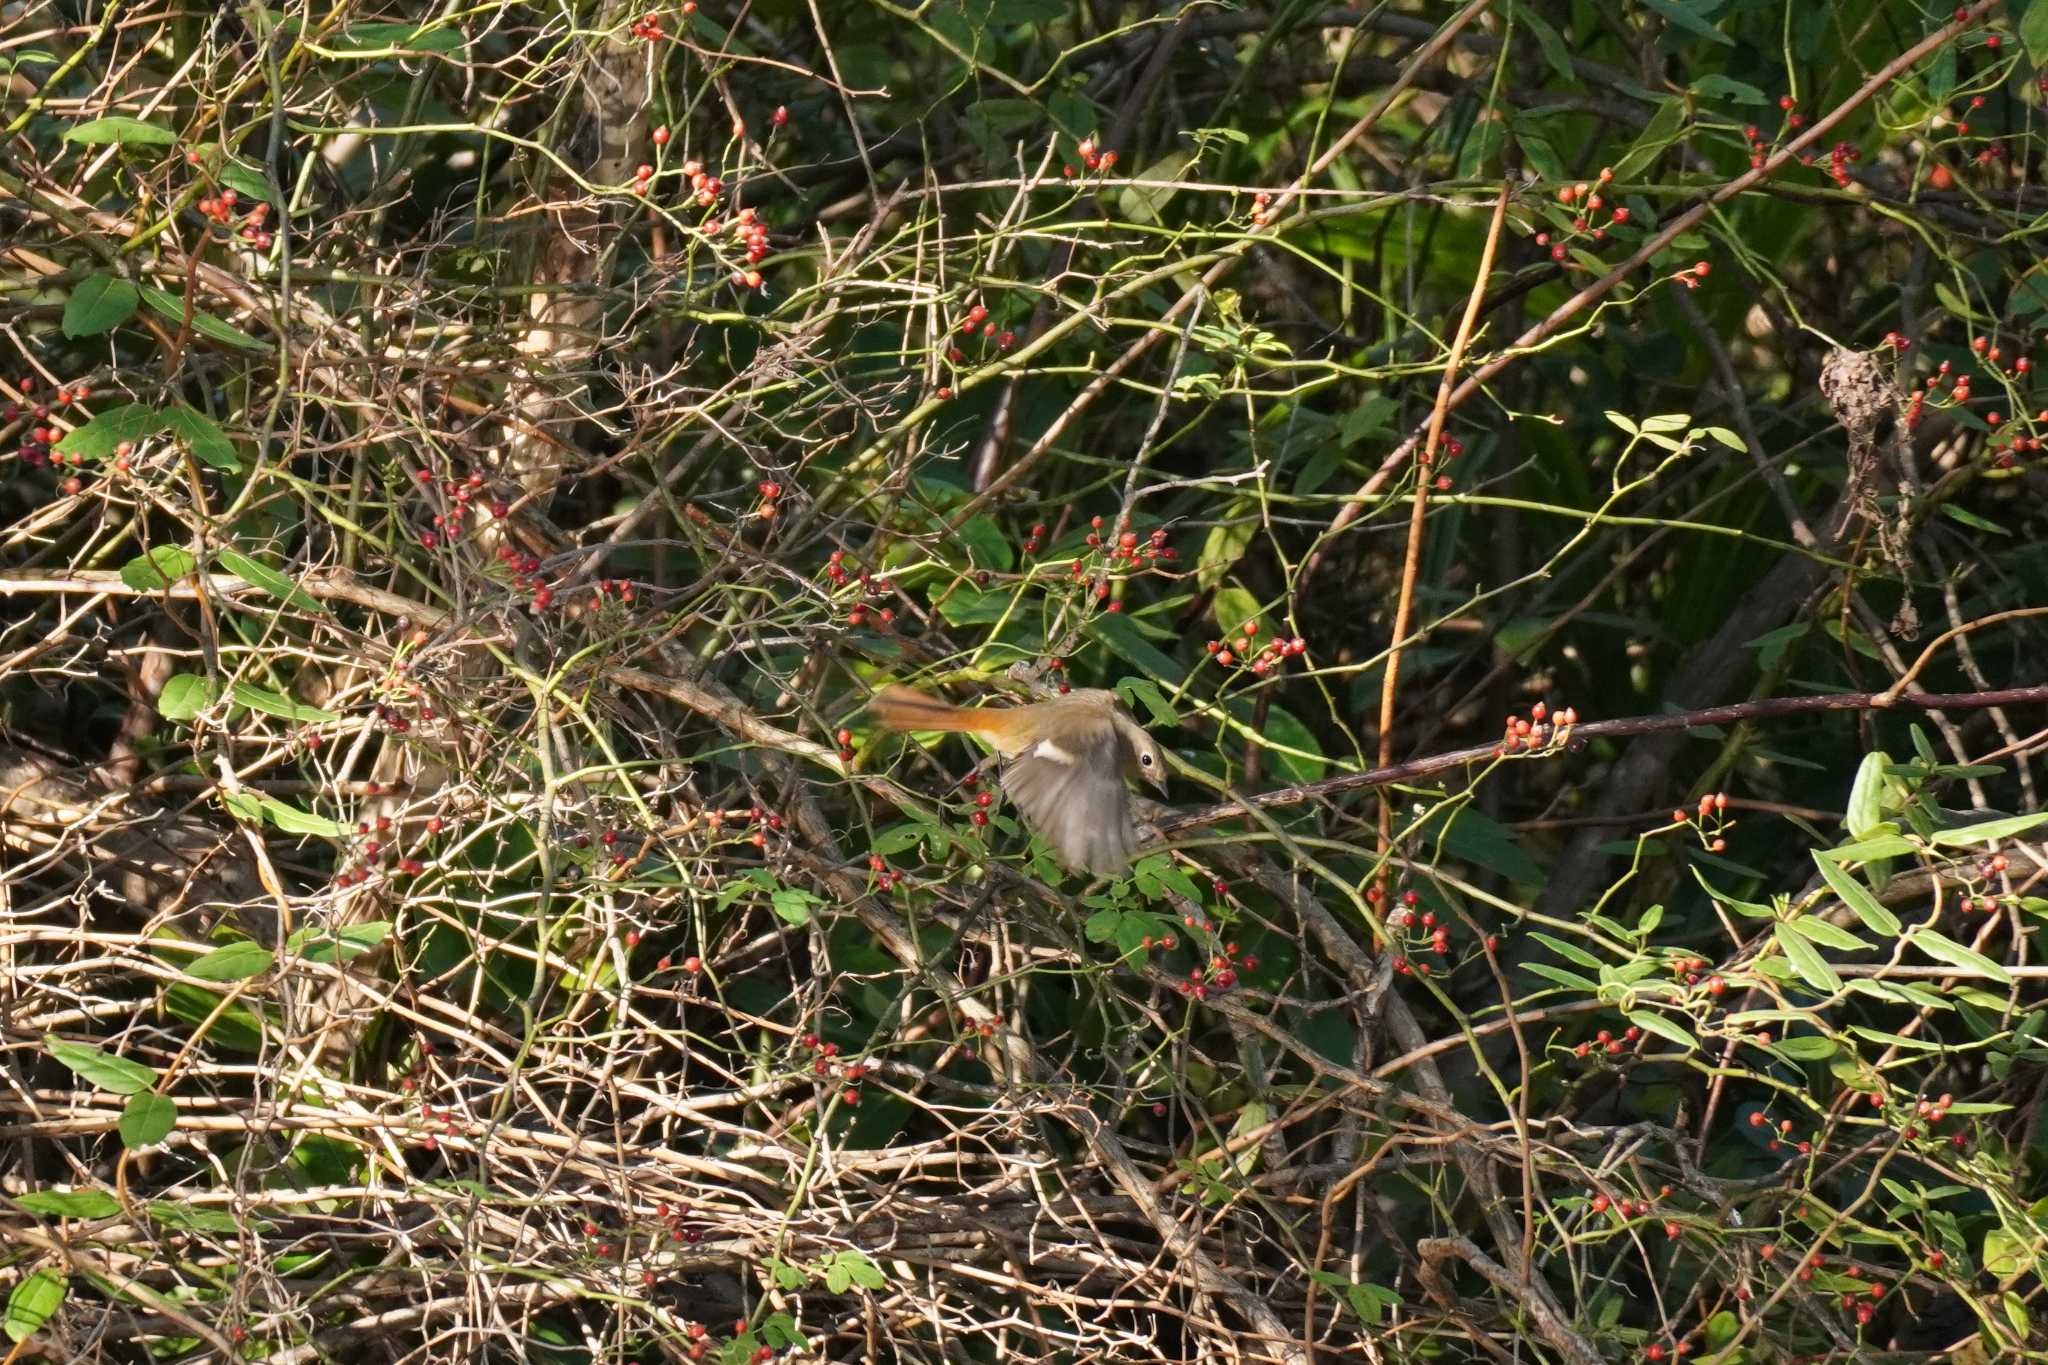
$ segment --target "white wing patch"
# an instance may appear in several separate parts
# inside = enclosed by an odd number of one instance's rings
[[[1077,760],[1075,755],[1048,738],[1040,741],[1033,750],[1035,756],[1064,765],[1073,765]]]

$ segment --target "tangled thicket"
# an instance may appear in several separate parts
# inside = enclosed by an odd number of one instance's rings
[[[1874,1348],[2034,1351],[2047,1232],[2036,759],[2048,741],[2041,391],[2031,375],[2048,294],[2034,257],[2048,0],[2023,7],[1517,0],[1373,7],[935,4],[179,7],[26,0],[0,8],[0,435],[7,453],[0,687],[7,1072],[0,1202],[12,1360],[1132,1360],[1849,1358]],[[874,732],[862,703],[895,680],[974,698],[1113,686],[1176,756],[1175,795],[1127,878],[1066,873],[1008,814],[976,749]]]

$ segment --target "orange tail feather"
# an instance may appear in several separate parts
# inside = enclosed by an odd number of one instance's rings
[[[959,707],[907,687],[892,685],[885,688],[872,698],[868,707],[869,714],[884,728],[900,731],[980,732],[990,728],[988,715],[976,708]]]

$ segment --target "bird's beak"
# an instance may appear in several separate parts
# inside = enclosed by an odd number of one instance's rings
[[[1149,775],[1148,780],[1163,797],[1168,793],[1168,777],[1164,770],[1156,773]]]

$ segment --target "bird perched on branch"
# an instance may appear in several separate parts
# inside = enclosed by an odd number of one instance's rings
[[[1167,770],[1162,749],[1107,689],[1078,689],[1054,700],[1006,707],[961,707],[903,686],[886,687],[870,702],[870,713],[880,725],[890,730],[961,732],[983,735],[1003,758],[1001,784],[1028,824],[1068,865],[1104,876],[1124,870],[1138,841],[1132,794],[1125,784],[1127,776],[1143,777],[1164,794]]]

